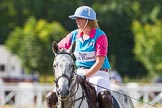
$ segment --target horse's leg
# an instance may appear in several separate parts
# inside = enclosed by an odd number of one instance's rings
[[[51,91],[47,94],[46,99],[46,100],[48,108],[56,108],[56,104],[58,101],[58,99],[55,92],[53,91]]]
[[[107,90],[99,92],[98,96],[99,102],[101,108],[113,108],[112,98],[111,93]]]

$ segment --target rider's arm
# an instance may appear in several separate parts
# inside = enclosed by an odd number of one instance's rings
[[[103,35],[99,37],[96,42],[96,61],[94,65],[87,71],[85,75],[86,75],[87,78],[94,74],[95,73],[100,69],[101,69],[102,66],[104,62],[106,56],[107,56],[108,42],[106,35]]]
[[[88,70],[87,71],[85,75],[86,77],[87,78],[94,74],[102,67],[105,57],[103,56],[97,56],[96,59],[96,61],[94,65]]]
[[[64,49],[62,48],[68,49],[71,45],[71,33],[70,33],[58,43],[59,49]]]

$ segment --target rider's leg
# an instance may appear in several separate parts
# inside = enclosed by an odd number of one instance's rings
[[[92,76],[88,79],[91,84],[92,82],[95,86],[96,84],[95,88],[97,93],[97,97],[101,108],[113,108],[112,99],[111,93],[108,91],[111,89],[110,84],[109,76],[109,72],[101,71],[96,72],[93,76]],[[97,86],[98,85],[100,86]]]
[[[111,93],[107,90],[103,91],[100,91],[98,95],[99,105],[100,103],[100,108],[113,108],[113,105]]]
[[[56,92],[52,91],[51,91],[47,94],[46,98],[47,106],[49,108],[56,108],[56,105],[58,101],[58,99],[56,95]]]

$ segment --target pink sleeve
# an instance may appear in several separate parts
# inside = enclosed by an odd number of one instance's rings
[[[68,49],[70,47],[71,43],[71,33],[70,33],[58,43],[58,45],[60,49],[64,48]]]
[[[106,36],[107,35],[101,35],[96,41],[96,55],[105,56],[107,55],[108,47],[108,40]]]

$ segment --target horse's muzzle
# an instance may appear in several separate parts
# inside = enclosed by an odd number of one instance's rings
[[[69,94],[69,90],[62,90],[60,89],[56,91],[56,93],[58,96],[59,97],[62,99],[65,99]]]

